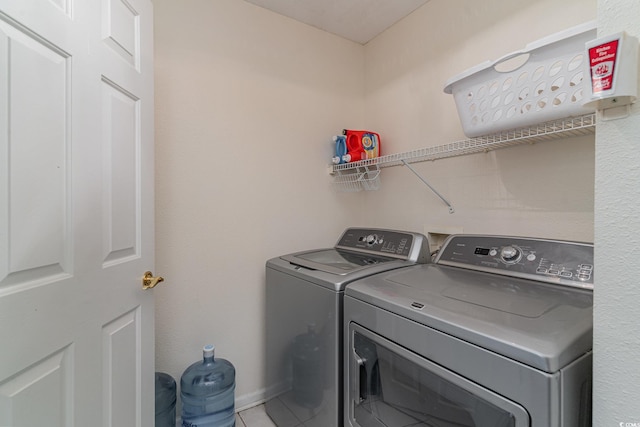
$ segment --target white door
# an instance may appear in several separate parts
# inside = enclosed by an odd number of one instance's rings
[[[153,12],[150,0],[0,0],[0,426],[23,427],[151,427],[154,422],[154,342],[153,291],[142,291],[141,277],[153,267]]]

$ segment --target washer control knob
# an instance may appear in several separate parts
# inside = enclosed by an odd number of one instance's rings
[[[519,249],[513,246],[506,246],[501,249],[500,255],[503,261],[507,263],[515,263],[520,259],[521,255],[521,253]]]
[[[366,239],[367,244],[369,245],[373,245],[375,242],[376,244],[377,236],[373,235],[368,235]]]

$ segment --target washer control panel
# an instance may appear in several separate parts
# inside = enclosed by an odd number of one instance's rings
[[[530,238],[498,236],[468,235],[452,235],[447,239],[434,262],[438,264],[449,265],[523,278],[589,289],[593,289],[594,283],[593,244]]]
[[[427,258],[428,247],[426,237],[418,233],[414,233],[381,229],[355,228],[348,228],[343,234],[336,245],[336,248],[361,252],[372,253],[379,255],[388,256],[416,261],[420,258]],[[418,262],[424,262],[423,259]]]

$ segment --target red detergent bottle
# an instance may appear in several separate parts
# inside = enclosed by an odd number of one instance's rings
[[[380,156],[380,138],[378,134],[374,132],[363,130],[354,130],[344,129],[343,133],[346,137],[347,154],[342,158],[346,162],[351,162],[375,158]]]

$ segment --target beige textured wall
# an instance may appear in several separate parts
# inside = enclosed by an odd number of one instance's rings
[[[167,279],[156,291],[157,311],[156,368],[178,378],[188,365],[201,357],[202,344],[211,343],[217,345],[217,355],[232,361],[238,370],[236,395],[239,406],[260,398],[263,374],[264,263],[269,257],[317,246],[333,246],[341,230],[352,222],[349,216],[360,196],[340,201],[330,189],[326,166],[331,153],[331,135],[348,126],[363,126],[363,47],[238,0],[155,0],[156,129],[157,201],[157,271]]]
[[[636,102],[632,107],[629,117],[619,120],[599,121],[596,135],[595,226],[595,246],[596,285],[594,309],[594,406],[593,425],[631,427],[640,425],[640,408],[637,389],[640,382],[640,366],[638,362],[640,351],[640,330],[638,322],[640,264],[637,258],[637,249],[640,245],[640,216],[637,211],[640,204],[640,153],[638,149],[640,122],[640,105]],[[599,36],[604,37],[623,31],[640,39],[640,3],[636,0],[598,0],[598,24]]]
[[[530,42],[596,18],[596,0],[569,0],[560,2],[553,0],[474,1],[464,0],[433,0],[365,46],[366,56],[365,125],[376,129],[383,135],[384,153],[404,151],[454,142],[465,138],[452,95],[442,92],[447,80],[478,64],[524,48]],[[380,192],[366,195],[365,208],[371,221],[425,232],[432,231],[506,234],[593,241],[594,136],[590,136],[517,147],[459,158],[416,164],[414,168],[453,205],[456,212],[450,215],[447,207],[421,182],[403,166],[382,169]]]

